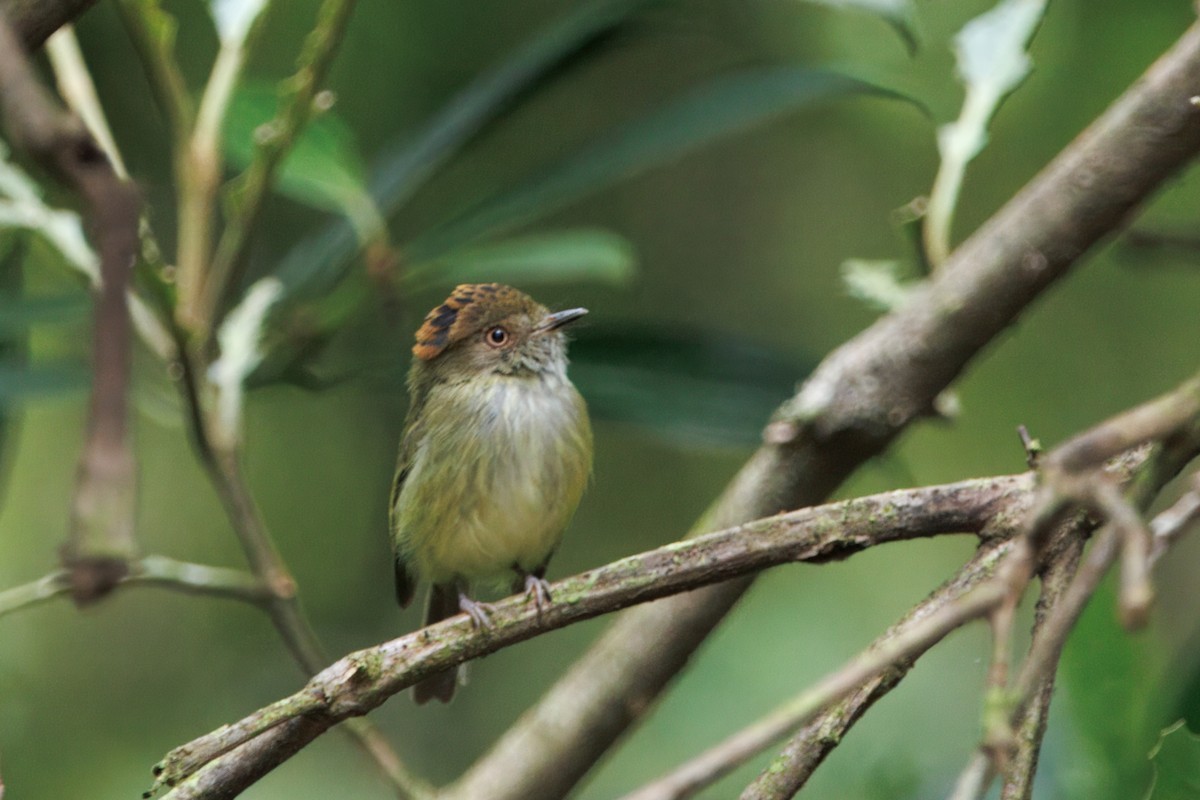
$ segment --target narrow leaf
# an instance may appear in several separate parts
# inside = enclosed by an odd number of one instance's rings
[[[1180,720],[1162,731],[1159,740],[1150,755],[1154,770],[1151,788],[1145,800],[1194,800],[1200,796],[1200,737],[1188,730],[1184,721]]]
[[[233,445],[240,437],[245,380],[261,362],[264,354],[261,347],[266,317],[281,295],[283,286],[277,278],[269,277],[260,280],[251,286],[240,303],[229,312],[219,330],[220,357],[209,366],[209,378],[218,391],[217,411],[218,435],[222,437],[224,445]]]
[[[483,201],[468,211],[412,243],[407,253],[416,261],[437,258],[449,250],[548,213],[618,180],[684,155],[715,140],[824,99],[854,92],[885,92],[878,87],[844,75],[793,67],[782,67],[747,72],[721,78],[606,134],[601,138],[508,191]]]
[[[371,194],[386,217],[394,215],[421,185],[447,161],[481,133],[520,98],[532,92],[588,52],[588,47],[616,29],[636,10],[658,0],[593,0],[577,4],[572,11],[538,32],[494,69],[484,73],[440,109],[418,133],[398,144],[381,159],[374,171]],[[359,238],[339,221],[294,247],[284,258],[276,273],[292,293],[304,287],[308,292],[319,293],[341,278],[347,265],[361,246]]]
[[[967,164],[974,159],[986,144],[988,126],[1004,99],[1023,82],[1032,67],[1026,49],[1045,12],[1046,0],[1003,0],[991,10],[967,23],[954,39],[959,75],[966,88],[964,102],[958,119],[941,127],[937,133],[941,164],[930,197],[926,220],[926,245],[932,262],[936,267],[944,261],[950,250],[950,227]]]
[[[325,210],[343,213],[360,236],[368,236],[382,227],[382,221],[366,186],[366,172],[350,128],[331,111],[326,111],[313,119],[300,133],[278,172],[277,191],[295,200]],[[223,142],[227,158],[237,167],[246,168],[252,163],[256,152],[255,139],[261,129],[274,118],[279,100],[276,90],[264,84],[248,83],[238,87],[232,98],[226,115]]]
[[[428,262],[404,273],[405,288],[417,289],[436,284],[451,285],[464,282],[499,281],[517,284],[528,284],[546,281],[576,281],[587,280],[618,285],[627,284],[634,275],[636,263],[633,247],[625,238],[605,230],[582,229],[526,236],[451,252],[434,262]]]
[[[804,0],[807,2],[843,10],[860,10],[878,16],[894,28],[903,39],[910,52],[916,51],[917,45],[914,10],[911,0]]]
[[[761,432],[775,407],[794,389],[794,383],[812,367],[778,351],[711,331],[664,329],[641,326],[585,327],[575,331],[571,349],[571,376],[585,398],[594,417],[639,425],[668,441],[687,446],[752,446],[761,441]]]
[[[223,45],[237,45],[244,41],[255,21],[266,6],[266,0],[210,0],[209,7],[215,23],[219,38]]]
[[[88,296],[82,293],[76,293],[39,297],[27,297],[0,291],[0,337],[5,337],[20,333],[36,325],[48,325],[62,324],[80,321],[86,317],[90,304]]]
[[[849,294],[879,311],[890,311],[899,307],[907,300],[910,290],[901,279],[899,261],[889,260],[846,259],[841,268],[842,278]]]

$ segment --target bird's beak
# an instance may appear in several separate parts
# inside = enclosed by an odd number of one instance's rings
[[[547,315],[534,331],[537,333],[543,333],[555,330],[589,313],[586,308],[575,308],[560,311]]]

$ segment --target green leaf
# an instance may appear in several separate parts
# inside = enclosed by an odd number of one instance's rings
[[[657,0],[596,0],[576,4],[573,10],[535,34],[494,69],[482,74],[438,111],[419,132],[394,147],[373,171],[372,194],[387,217],[395,214],[431,175],[521,98],[532,92],[589,52],[589,47],[619,27],[634,11]],[[322,293],[342,277],[361,244],[344,223],[335,223],[318,235],[302,241],[286,255],[276,273],[291,292]]]
[[[313,119],[300,133],[293,147],[279,169],[276,187],[285,196],[320,209],[343,213],[362,237],[371,235],[382,227],[382,221],[366,185],[366,171],[350,129],[332,111],[325,111]],[[274,118],[280,97],[273,87],[260,83],[247,83],[238,87],[231,100],[225,120],[223,141],[226,157],[238,168],[246,168],[254,160],[256,132]]]
[[[90,378],[87,370],[81,364],[67,363],[35,364],[29,366],[11,363],[0,363],[0,406],[11,407],[31,401],[84,391],[89,386]]]
[[[1111,575],[1100,587],[1079,620],[1063,652],[1060,671],[1072,723],[1082,748],[1075,758],[1078,763],[1070,795],[1095,800],[1120,800],[1140,796],[1149,779],[1149,764],[1144,756],[1156,740],[1165,701],[1162,684],[1163,650],[1149,633],[1130,635],[1116,621],[1116,593]]]
[[[1145,800],[1194,800],[1200,796],[1200,738],[1188,730],[1184,721],[1180,720],[1162,731],[1158,742],[1150,754],[1154,772],[1150,789]]]
[[[967,164],[976,157],[986,144],[988,126],[1004,99],[1022,83],[1032,68],[1026,49],[1045,12],[1046,0],[1004,0],[989,11],[967,23],[954,38],[959,75],[967,90],[959,118],[938,130],[938,145],[941,163],[930,197],[927,213],[927,240],[932,262],[937,266],[948,256],[950,227]]]
[[[36,325],[50,325],[76,322],[86,318],[90,304],[88,296],[82,293],[74,293],[41,297],[27,297],[16,295],[6,291],[0,291],[0,337],[5,337],[20,333]]]
[[[901,264],[896,260],[847,259],[841,267],[842,278],[850,295],[881,311],[891,311],[901,306],[909,296],[910,288],[900,277]]]
[[[571,348],[571,377],[586,398],[593,417],[641,425],[669,442],[690,446],[753,446],[761,441],[761,433],[776,406],[793,391],[795,383],[813,366],[778,351],[711,331],[668,329],[639,326],[593,326],[574,330]]]
[[[880,87],[840,74],[794,67],[777,67],[724,76],[629,123],[617,127],[565,159],[549,167],[514,188],[480,202],[470,210],[413,242],[407,251],[414,261],[433,259],[463,245],[554,211],[589,193],[654,166],[678,158],[717,139],[831,97],[857,92],[886,93]]]
[[[600,0],[578,4],[576,8],[537,33],[494,69],[483,74],[443,107],[414,139],[398,148],[381,163],[375,188],[389,216],[399,209],[420,184],[518,99],[559,73],[590,45],[611,32],[637,10],[653,0]]]
[[[804,0],[807,2],[843,10],[859,10],[876,15],[892,26],[902,37],[910,52],[917,50],[917,42],[915,32],[915,16],[911,0]]]
[[[625,238],[607,231],[594,229],[579,229],[519,237],[448,253],[439,260],[414,267],[404,274],[404,283],[407,289],[416,290],[436,284],[453,285],[466,282],[498,281],[524,285],[546,281],[596,281],[620,286],[628,283],[634,275],[636,264],[634,249]]]

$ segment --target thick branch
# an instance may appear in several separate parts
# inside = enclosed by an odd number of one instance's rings
[[[342,719],[367,713],[392,695],[433,672],[557,628],[618,609],[782,563],[836,559],[884,542],[955,532],[982,531],[994,518],[1020,519],[1033,494],[1032,474],[1025,474],[889,493],[796,511],[656,549],[560,582],[554,586],[555,602],[540,614],[518,596],[495,605],[493,631],[475,631],[465,615],[346,657],[320,673],[305,689],[243,720],[173,751],[163,763],[162,784],[176,784],[221,754],[281,725],[274,742],[288,741],[284,754],[257,744],[231,754],[174,792],[173,798],[219,796],[195,789],[217,771],[242,789],[297,748],[293,735],[315,736]],[[320,725],[294,725],[288,722],[299,714]]]
[[[958,376],[971,359],[1095,244],[1113,232],[1168,177],[1184,167],[1200,148],[1200,112],[1189,102],[1200,83],[1200,27],[1193,26],[1126,94],[949,258],[944,268],[906,304],[830,355],[767,432],[767,441],[695,529],[712,530],[787,508],[819,501],[867,459],[883,450],[911,421],[929,412],[935,397]],[[580,661],[447,793],[451,797],[512,800],[562,797],[652,701],[749,585],[743,580],[636,609],[620,618]]]

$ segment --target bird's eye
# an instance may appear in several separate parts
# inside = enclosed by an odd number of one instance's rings
[[[486,332],[485,337],[488,344],[494,347],[500,347],[507,343],[509,339],[509,333],[503,326],[496,326],[491,328]]]

